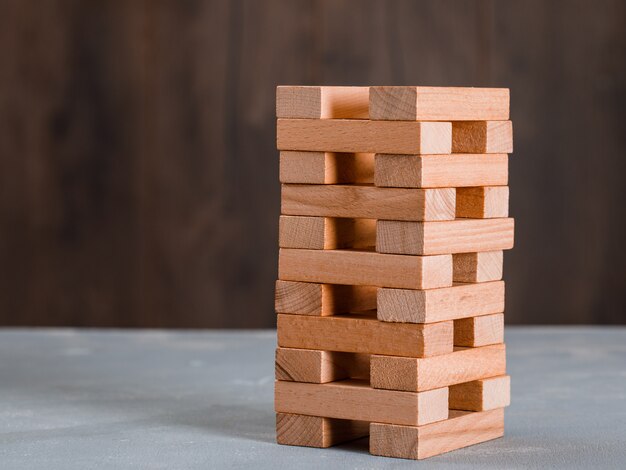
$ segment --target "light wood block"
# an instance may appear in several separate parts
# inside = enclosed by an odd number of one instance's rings
[[[456,191],[452,188],[422,189],[382,188],[371,186],[345,185],[290,185],[282,185],[281,194],[281,213],[285,215],[318,216],[329,217],[362,218],[417,221],[432,220],[450,220],[455,218],[455,205]]]
[[[356,248],[367,248],[374,247],[376,243],[376,219],[359,219],[301,216],[280,216],[279,227],[279,247],[286,248],[321,249]]]
[[[453,322],[444,322],[429,324],[407,324],[379,322],[374,315],[359,314],[322,317],[282,314],[277,315],[277,328],[278,346],[285,348],[296,348],[386,355],[410,357],[427,357],[450,353],[453,349]]]
[[[467,121],[465,122],[454,122],[452,126],[452,153],[472,153],[477,154],[500,153],[513,153],[513,130],[511,121]]]
[[[447,420],[418,427],[404,426],[375,423],[370,423],[370,453],[374,455],[418,460],[427,458],[504,436],[504,410],[500,409],[478,412],[451,411]]]
[[[370,384],[375,388],[408,391],[423,391],[468,382],[474,380],[505,374],[506,368],[506,352],[504,344],[475,348],[455,348],[454,352],[437,356],[424,358],[416,358],[375,355],[371,355]]]
[[[325,383],[348,378],[369,380],[370,372],[370,355],[368,354],[302,349],[280,348],[276,349],[275,372],[276,380],[316,383]]]
[[[349,379],[325,384],[316,384],[276,381],[275,386],[275,408],[277,412],[302,414],[333,418],[380,422],[393,424],[420,425],[448,419],[448,388],[443,388],[418,393],[373,389],[367,382]]]
[[[434,87],[396,86],[376,86],[370,88],[370,117],[374,120],[436,121],[441,120],[447,121],[462,120],[505,120],[509,118],[509,90],[505,88]]]
[[[509,211],[509,186],[493,186],[491,187],[458,188],[456,192],[456,218],[501,218],[508,217]]]
[[[311,184],[337,184],[374,183],[374,153],[349,153],[282,151],[280,155],[280,183]],[[507,184],[505,183],[491,183],[493,184]]]
[[[278,118],[332,119],[369,119],[369,87],[319,86],[278,86],[276,92],[276,114]]]
[[[282,150],[381,153],[398,154],[452,154],[452,126],[450,122],[400,122],[336,119],[277,119],[277,149]]]
[[[380,288],[377,294],[377,318],[382,321],[391,322],[418,323],[430,323],[504,312],[505,302],[505,285],[503,281],[467,284],[457,284],[447,288],[423,290],[392,289]]]
[[[336,419],[285,413],[276,413],[276,438],[278,444],[321,448],[325,448],[367,436],[369,432],[369,422]]]
[[[455,346],[475,347],[501,343],[504,341],[504,315],[500,312],[499,314],[487,315],[461,319],[454,321],[454,342]]]
[[[454,272],[453,277],[455,282],[476,283],[493,281],[502,279],[503,271],[503,251],[488,251],[490,252],[467,253],[454,254],[453,258]]]
[[[275,295],[275,309],[277,313],[283,313],[326,316],[345,313],[366,311],[375,309],[377,302],[377,287],[371,286],[325,284],[302,282],[284,281],[278,280],[276,284]]]
[[[441,155],[398,155],[376,154],[375,160],[374,183],[380,187],[427,188],[452,187],[495,186],[508,184],[508,154],[463,154]]]
[[[488,251],[511,249],[514,243],[514,218],[499,218],[497,219],[461,219],[446,221],[413,222],[390,220],[378,220],[376,226],[376,251],[383,253],[415,255],[424,255],[447,254]]]
[[[363,285],[386,287],[416,289],[426,289],[452,286],[452,255],[422,256],[391,255],[367,251],[337,250],[305,250],[280,248],[279,253],[279,279],[284,280],[334,284]]]
[[[505,375],[472,381],[452,386],[449,393],[449,408],[453,410],[479,411],[483,411],[506,407],[510,405],[510,376]]]

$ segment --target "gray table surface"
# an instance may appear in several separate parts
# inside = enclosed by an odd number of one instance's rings
[[[0,469],[26,468],[67,469],[126,468],[166,469],[191,468],[387,468],[423,466],[461,468],[626,468],[626,328],[553,327],[549,328],[507,327],[508,370],[512,377],[512,404],[506,415],[506,437],[420,462],[369,456],[366,439],[324,450],[281,446],[274,443],[273,380],[274,331],[203,331],[197,332],[51,329],[33,330],[0,330]]]

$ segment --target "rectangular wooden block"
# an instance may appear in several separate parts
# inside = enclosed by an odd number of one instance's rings
[[[441,155],[398,155],[376,154],[375,159],[374,181],[377,186],[385,187],[422,188],[457,187],[489,186],[508,185],[508,154],[463,154]]]
[[[504,408],[494,410],[478,412],[450,411],[448,420],[417,427],[393,425],[378,423],[370,423],[370,453],[374,455],[418,460],[427,458],[472,445],[495,439],[504,435]]]
[[[390,220],[378,220],[376,226],[376,251],[383,253],[415,255],[427,255],[460,253],[503,250],[512,248],[514,243],[514,218],[498,218],[496,219],[461,219],[445,221],[414,222]]]
[[[450,353],[453,349],[453,322],[443,322],[431,324],[407,324],[379,322],[374,315],[360,314],[322,317],[282,314],[278,314],[277,323],[278,346],[285,348],[296,348],[386,355],[410,357],[427,357]]]
[[[423,290],[415,290],[380,288],[377,294],[377,318],[382,321],[391,322],[418,323],[430,323],[504,312],[505,302],[505,285],[503,281],[467,284],[456,284],[451,287],[446,288]]]
[[[499,314],[487,315],[461,319],[454,321],[454,342],[455,346],[475,347],[501,343],[504,341],[504,314],[500,313]]]
[[[453,410],[483,411],[507,407],[510,403],[510,376],[506,375],[501,376],[486,378],[452,386],[449,393],[449,408]]]
[[[511,121],[467,121],[465,122],[454,122],[452,126],[452,153],[472,153],[477,154],[500,153],[513,153],[513,133]]]
[[[493,186],[491,187],[458,188],[456,192],[456,218],[499,218],[508,217],[509,211],[509,186]]]
[[[452,154],[452,126],[450,122],[400,122],[336,119],[277,119],[277,149],[282,150],[381,153],[398,154]]]
[[[443,120],[447,121],[464,120],[507,120],[509,116],[509,90],[505,88],[434,87],[396,86],[375,86],[370,88],[369,100],[370,118],[374,120],[383,120],[432,121]]]
[[[360,381],[352,379],[324,384],[316,384],[276,381],[275,386],[275,408],[277,412],[302,414],[333,418],[380,422],[394,424],[421,425],[446,419],[448,415],[448,389],[444,388],[417,393],[375,389],[370,387],[367,381]]]
[[[452,286],[452,255],[420,256],[392,255],[366,251],[338,250],[309,250],[280,248],[279,253],[279,279],[284,280],[334,284],[363,285],[415,289],[426,289]]]
[[[423,391],[453,385],[470,381],[504,374],[506,370],[506,352],[504,344],[475,348],[456,348],[453,352],[437,356],[424,358],[416,358],[375,355],[371,355],[370,380],[372,387],[384,389],[408,391]]]
[[[282,185],[281,194],[281,213],[285,215],[320,216],[326,217],[365,218],[415,221],[434,220],[450,220],[455,218],[455,205],[456,191],[452,188],[421,189],[383,188],[372,186],[344,185],[290,185]]]
[[[275,309],[277,313],[283,313],[324,316],[354,312],[359,312],[376,309],[378,288],[371,286],[324,284],[304,282],[285,281],[277,280],[275,291]]]
[[[345,153],[323,152],[281,151],[280,156],[280,183],[313,184],[341,184],[374,183],[374,163],[375,159],[373,153]],[[505,183],[491,183],[493,184],[507,184]]]
[[[370,372],[370,354],[304,349],[280,348],[276,349],[275,370],[276,380],[316,383],[326,383],[347,378],[369,380]]]
[[[453,274],[454,282],[475,283],[493,281],[502,279],[503,271],[503,251],[491,251],[487,252],[467,253],[453,254],[454,273]]]
[[[322,249],[355,248],[370,248],[376,245],[376,219],[359,219],[301,216],[280,216],[279,225],[279,247],[285,248]]]
[[[276,117],[282,118],[329,119],[369,119],[369,89],[365,87],[323,86],[278,86],[276,92]]]
[[[337,419],[286,413],[276,413],[276,438],[278,444],[321,448],[325,448],[367,436],[369,432],[369,422]]]

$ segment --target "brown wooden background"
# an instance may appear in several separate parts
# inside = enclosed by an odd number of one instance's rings
[[[579,1],[444,1],[284,0],[280,1],[34,0],[0,0],[0,325],[148,326],[153,327],[273,327],[273,284],[277,273],[278,157],[274,147],[274,89],[277,84],[397,84],[508,86],[511,90],[516,149],[511,161],[512,213],[517,219],[516,248],[506,256],[508,323],[626,323],[626,254],[626,4],[623,0]]]

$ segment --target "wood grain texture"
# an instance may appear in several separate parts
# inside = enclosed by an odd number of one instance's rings
[[[278,314],[277,323],[277,333],[279,347],[308,349],[414,357],[427,357],[450,353],[453,349],[453,322],[443,322],[431,324],[406,324],[379,322],[374,315],[364,315],[360,314],[324,317]]]
[[[366,354],[291,348],[283,348],[279,347],[276,351],[275,362],[275,376],[276,380],[316,383],[325,383],[348,378],[369,380],[370,372],[370,355]]]
[[[376,251],[382,253],[417,255],[429,255],[504,250],[513,248],[514,240],[514,218],[499,218],[497,219],[460,219],[448,221],[413,222],[389,220],[378,220],[376,224]]]
[[[504,409],[497,409],[481,412],[450,411],[448,420],[417,427],[392,425],[377,423],[370,423],[370,453],[374,455],[419,460],[504,436]]]
[[[456,218],[504,218],[509,216],[509,186],[493,186],[491,187],[458,188],[456,192]]]
[[[431,87],[416,86],[372,86],[370,90],[369,98],[371,119],[376,120],[433,121],[456,121],[505,120],[509,119],[509,90],[505,88]]]
[[[477,347],[482,346],[501,343],[504,341],[504,314],[500,313],[499,314],[487,315],[461,319],[454,321],[454,342],[455,346]]]
[[[506,375],[501,376],[486,378],[452,386],[449,390],[449,408],[452,410],[483,411],[506,407],[510,405],[510,376]]]
[[[281,151],[280,156],[280,170],[279,178],[281,183],[306,184],[361,184],[374,183],[374,154],[370,153],[309,152],[289,151]],[[496,182],[486,184],[507,184]]]
[[[283,184],[281,192],[281,213],[285,215],[297,215],[400,220],[450,220],[455,218],[455,203],[456,193],[453,188],[423,189],[381,188],[373,186],[345,185],[299,185]]]
[[[452,286],[452,255],[422,256],[389,255],[368,251],[336,250],[305,250],[280,248],[279,253],[279,279],[284,280],[322,283],[356,285],[369,285],[383,287],[418,289],[425,289]]]
[[[354,380],[350,379],[326,384],[316,384],[276,381],[275,386],[275,408],[277,412],[302,414],[333,418],[380,422],[394,424],[420,425],[443,420],[448,417],[448,388],[443,388],[422,392],[406,392],[374,389],[365,381]]]
[[[508,154],[463,154],[441,155],[398,155],[376,154],[375,159],[374,181],[376,186],[385,187],[420,188],[495,186],[508,184]]]
[[[354,248],[370,248],[376,245],[376,221],[372,219],[361,219],[297,216],[280,216],[279,225],[279,248],[325,249]]]
[[[395,122],[336,119],[319,120],[305,119],[277,119],[277,149],[282,150],[341,152],[390,153],[407,154],[449,154],[452,150],[452,125],[448,122]]]
[[[478,154],[501,153],[513,153],[513,130],[511,121],[468,121],[466,122],[455,122],[452,126],[452,153],[471,153]]]
[[[496,345],[474,348],[457,348],[452,352],[434,357],[420,358],[399,357],[379,355],[371,355],[370,380],[372,387],[384,389],[410,391],[420,391],[438,388],[504,374],[506,370],[506,352],[504,343]]]
[[[360,421],[336,419],[285,413],[276,413],[276,439],[278,444],[321,448],[325,448],[367,436],[369,432],[369,423]]]
[[[369,87],[317,86],[278,86],[276,90],[276,118],[335,119],[369,119]]]
[[[454,282],[461,282],[472,283],[494,281],[502,279],[503,273],[503,251],[492,251],[490,252],[464,253],[453,255],[453,276]]]

